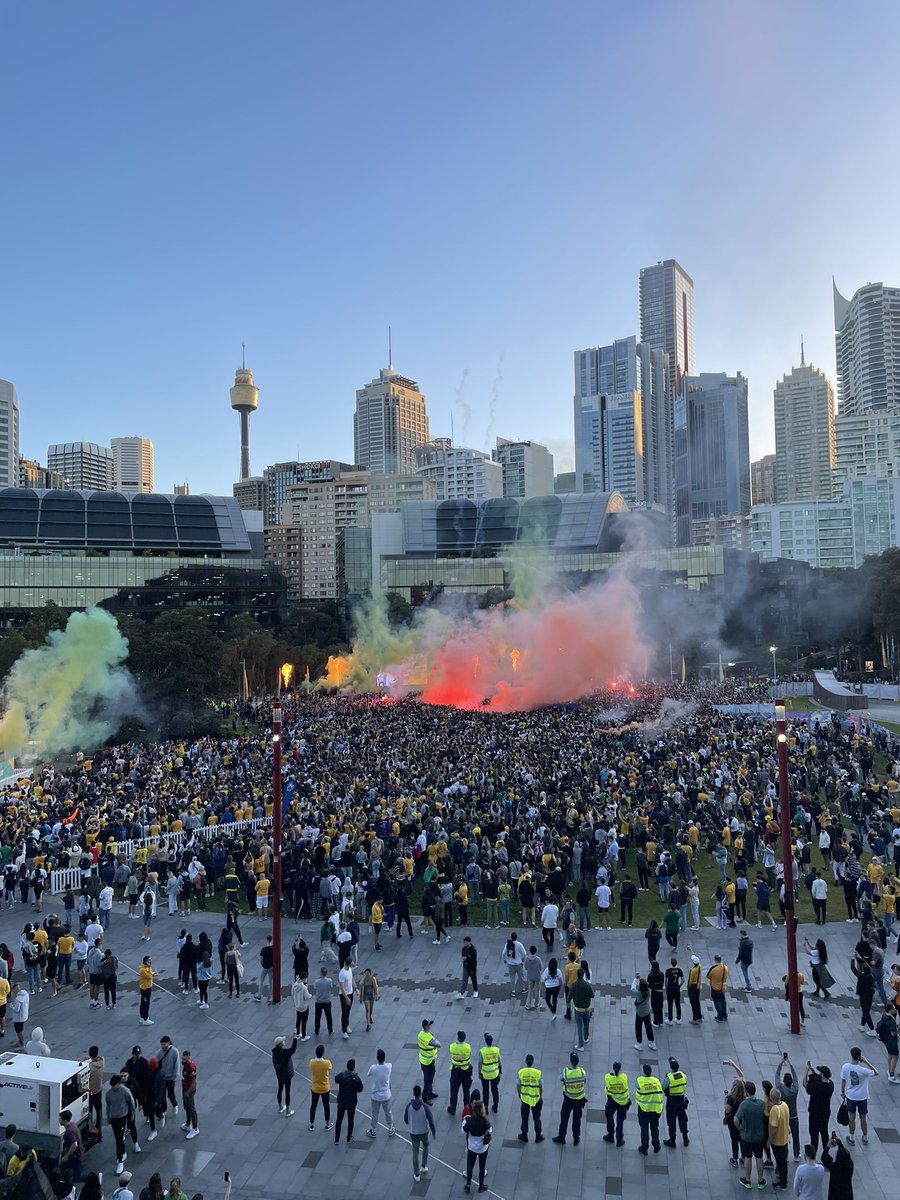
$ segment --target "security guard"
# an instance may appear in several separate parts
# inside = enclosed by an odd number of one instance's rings
[[[543,1141],[541,1122],[542,1094],[541,1071],[534,1067],[534,1058],[530,1054],[525,1057],[525,1066],[518,1071],[517,1094],[520,1100],[521,1122],[521,1131],[517,1138],[524,1142],[528,1142],[529,1113],[533,1121],[536,1143]]]
[[[492,1101],[492,1111],[496,1114],[498,1110],[499,1094],[499,1078],[502,1072],[502,1066],[500,1048],[495,1046],[491,1034],[485,1032],[484,1037],[485,1045],[480,1050],[479,1074],[482,1086],[482,1097],[487,1108],[489,1094]]]
[[[670,1070],[663,1079],[663,1087],[666,1097],[666,1116],[669,1136],[664,1143],[667,1147],[674,1148],[676,1144],[676,1125],[680,1128],[684,1146],[689,1146],[687,1114],[686,1076],[679,1068],[679,1062],[675,1057],[669,1057]]]
[[[435,1073],[435,1062],[441,1043],[436,1040],[430,1032],[433,1021],[423,1018],[422,1028],[417,1037],[419,1060],[423,1075],[422,1099],[429,1103],[438,1096],[433,1090],[433,1085]]]
[[[560,1077],[563,1085],[563,1097],[558,1135],[552,1139],[555,1144],[565,1145],[566,1137],[570,1114],[572,1119],[573,1145],[578,1146],[580,1139],[582,1116],[586,1102],[586,1091],[587,1077],[586,1072],[579,1064],[579,1055],[573,1051],[570,1055],[570,1065],[564,1069]]]
[[[644,1155],[648,1154],[648,1142],[652,1140],[654,1152],[660,1152],[659,1126],[663,1103],[663,1090],[659,1079],[651,1074],[651,1064],[645,1063],[636,1082],[636,1097],[641,1135],[640,1153]]]
[[[604,1136],[604,1141],[611,1143],[615,1140],[616,1145],[620,1147],[624,1145],[623,1128],[627,1113],[632,1104],[628,1076],[622,1070],[622,1064],[617,1061],[612,1064],[612,1070],[605,1075],[606,1110],[607,1132]]]
[[[464,1106],[469,1105],[472,1076],[471,1045],[465,1041],[465,1032],[460,1030],[457,1034],[457,1040],[449,1045],[449,1051],[451,1064],[450,1079],[450,1097],[447,1112],[451,1115],[455,1115],[458,1095],[461,1086],[463,1093]]]

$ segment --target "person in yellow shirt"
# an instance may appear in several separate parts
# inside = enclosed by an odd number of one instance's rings
[[[258,918],[266,917],[268,913],[269,896],[271,887],[271,881],[264,873],[258,877],[255,887],[256,901],[256,914]]]
[[[332,1069],[332,1062],[325,1058],[325,1045],[317,1045],[314,1058],[309,1060],[311,1085],[310,1128],[314,1127],[316,1111],[320,1100],[323,1106],[326,1130],[331,1127],[330,1116],[330,1073]]]
[[[728,969],[722,961],[721,955],[716,954],[712,965],[706,974],[711,990],[711,996],[716,1013],[715,1021],[728,1021],[726,995],[727,991]]]
[[[733,880],[727,877],[724,889],[725,900],[728,907],[728,927],[734,928],[736,925],[735,917],[736,913],[736,885]]]
[[[10,991],[10,984],[7,978],[0,976],[0,1034],[5,1034],[5,1026],[8,1000]]]
[[[781,1190],[787,1190],[788,1164],[788,1147],[790,1127],[790,1117],[788,1104],[781,1097],[781,1093],[778,1088],[773,1088],[769,1095],[770,1106],[768,1116],[769,1143],[775,1160],[776,1174],[775,1186]]]

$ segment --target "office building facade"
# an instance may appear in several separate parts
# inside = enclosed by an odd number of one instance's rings
[[[887,409],[900,405],[900,288],[887,287],[882,283],[873,283],[858,289],[848,301],[834,285],[833,292],[837,374],[838,408],[840,415],[855,415]]]
[[[149,494],[154,492],[154,450],[152,441],[137,436],[111,438],[111,449],[113,456],[113,488],[118,491]]]
[[[48,447],[47,467],[68,479],[71,489],[89,491],[113,491],[114,465],[113,451],[108,447],[88,442],[68,442],[53,444]]]
[[[15,487],[19,481],[19,434],[20,430],[19,413],[19,402],[15,386],[9,381],[0,379],[0,486]]]
[[[832,479],[835,459],[834,400],[832,385],[823,372],[811,365],[802,363],[774,385],[774,406],[776,455],[776,502],[806,501],[832,498]]]
[[[750,508],[750,473],[747,381],[740,372],[733,378],[722,373],[705,373],[685,378],[683,387],[675,402],[673,469],[675,488],[675,533],[677,545],[692,545],[700,537],[705,521],[728,515],[748,515]]]
[[[356,466],[373,474],[411,474],[416,472],[415,448],[429,440],[429,427],[425,397],[416,381],[400,375],[390,367],[380,370],[378,378],[356,392],[356,410],[354,416],[354,457]]]
[[[18,486],[25,488],[35,488],[47,490],[66,490],[69,486],[69,481],[59,473],[41,465],[37,460],[26,459],[20,456]]]
[[[552,494],[554,489],[553,456],[545,446],[531,441],[517,441],[498,437],[491,458],[502,466],[503,496],[513,498],[530,498],[536,496]]]
[[[838,416],[835,421],[835,476],[837,481],[863,476],[900,477],[900,407],[862,414]]]

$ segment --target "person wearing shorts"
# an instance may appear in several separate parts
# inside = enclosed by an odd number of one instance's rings
[[[766,1127],[765,1106],[764,1102],[756,1097],[756,1085],[751,1081],[746,1081],[746,1096],[739,1106],[735,1115],[735,1123],[739,1129],[744,1172],[740,1180],[741,1185],[748,1190],[752,1188],[751,1172],[753,1159],[756,1160],[757,1184],[764,1186],[763,1153]]]
[[[868,1089],[870,1079],[878,1076],[878,1072],[863,1055],[860,1047],[851,1047],[851,1061],[843,1065],[841,1071],[841,1098],[846,1101],[849,1120],[849,1127],[846,1139],[849,1146],[856,1145],[855,1132],[857,1114],[859,1118],[863,1146],[868,1144],[868,1124],[867,1119],[869,1094]]]

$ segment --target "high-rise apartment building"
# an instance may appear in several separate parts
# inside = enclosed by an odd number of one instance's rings
[[[676,260],[670,259],[640,270],[640,341],[644,345],[668,354],[669,385],[670,397],[674,397],[680,378],[696,371],[694,335],[693,281]]]
[[[379,372],[379,377],[356,392],[356,409],[354,417],[354,458],[357,466],[374,474],[411,474],[416,472],[415,448],[429,440],[429,427],[425,397],[414,380],[401,376],[390,367]]]
[[[843,416],[882,410],[900,405],[900,288],[887,287],[880,282],[859,288],[849,301],[833,286],[833,293],[839,414]]]
[[[671,506],[671,486],[666,353],[638,343],[634,336],[575,353],[575,396],[574,400],[576,485],[579,492],[618,490],[631,505],[646,505],[668,510]]]
[[[259,476],[250,476],[233,484],[232,493],[242,511],[266,513],[266,485],[264,479]]]
[[[58,472],[43,466],[36,460],[27,459],[20,456],[19,461],[19,477],[18,486],[36,489],[55,490],[66,490],[70,486],[68,480]]]
[[[68,442],[53,444],[48,447],[47,466],[68,479],[72,490],[113,491],[114,463],[113,453],[110,448],[89,442]]]
[[[111,438],[111,448],[113,456],[113,486],[116,491],[150,494],[154,492],[154,450],[152,441],[137,436]]]
[[[776,502],[804,501],[831,498],[835,451],[834,430],[834,399],[832,385],[821,370],[802,361],[774,385],[774,402],[776,457]]]
[[[493,461],[490,455],[474,449],[454,446],[449,438],[439,438],[416,447],[416,473],[434,483],[437,500],[458,499],[478,500],[503,497],[503,467],[499,462]]]
[[[835,421],[835,477],[838,482],[847,479],[868,476],[900,478],[900,407],[863,414],[839,416]]]
[[[553,456],[545,446],[529,441],[515,441],[497,437],[495,448],[492,452],[492,459],[502,466],[503,497],[531,498],[538,496],[552,495],[554,486]]]
[[[747,381],[740,372],[734,378],[722,373],[705,373],[685,378],[682,396],[676,402],[674,413],[674,461],[676,545],[704,543],[706,524],[710,519],[731,515],[746,515],[750,508],[750,473]]]
[[[288,488],[295,483],[312,482],[322,479],[332,479],[342,474],[356,470],[355,465],[333,460],[318,460],[309,462],[292,461],[277,463],[265,468],[263,474],[264,487],[263,491],[265,522],[267,526],[280,524],[283,518],[283,509],[288,497]]]
[[[341,535],[348,529],[369,529],[372,513],[397,512],[405,501],[435,499],[435,486],[419,475],[375,476],[334,460],[302,464],[304,478],[288,484],[280,521],[264,528],[265,557],[276,563],[286,578],[289,600],[335,599],[339,596]]]
[[[753,505],[773,505],[776,501],[776,454],[770,454],[751,462],[751,501]]]
[[[15,386],[9,381],[0,379],[0,487],[18,487],[19,475],[19,404]]]
[[[188,482],[184,482],[180,484],[176,483],[173,487],[173,494],[177,496],[186,496],[190,495],[190,488]]]

